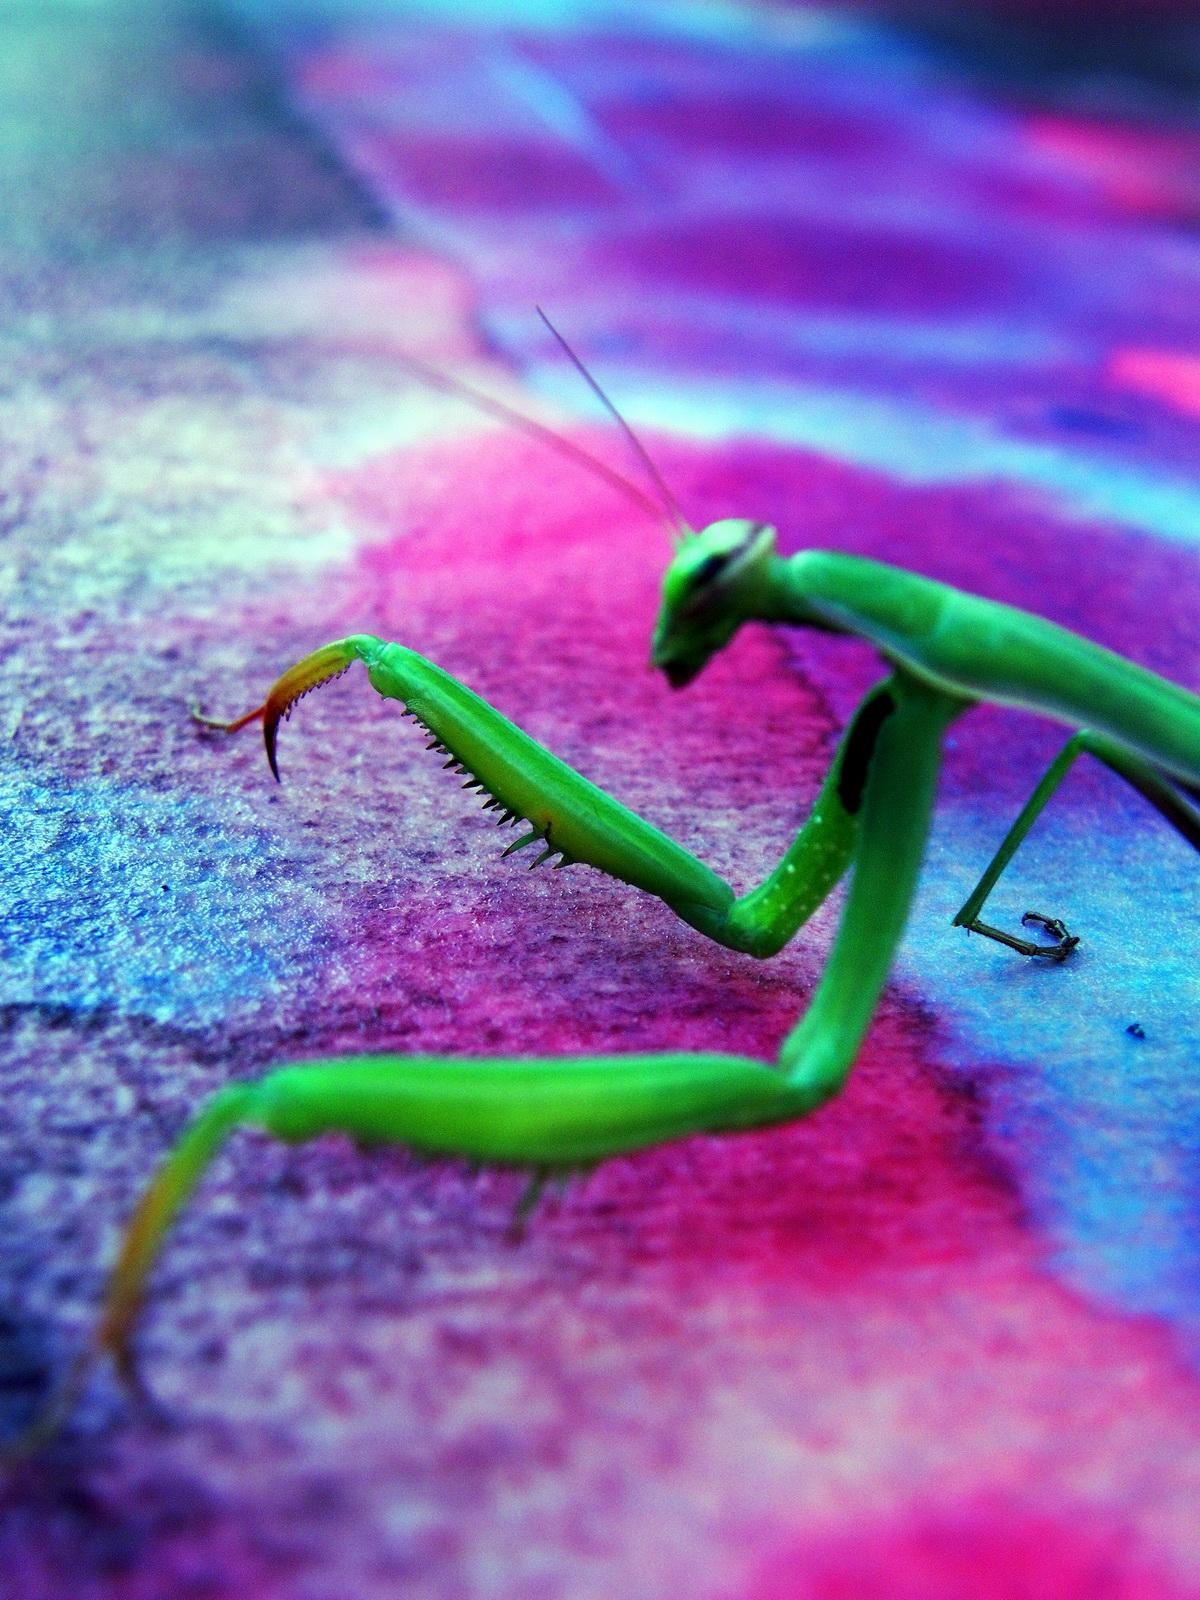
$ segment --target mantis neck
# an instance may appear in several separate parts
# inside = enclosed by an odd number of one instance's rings
[[[773,556],[751,601],[753,619],[767,622],[809,627],[842,634],[860,631],[849,622],[834,616],[827,607],[851,596],[840,592],[850,586],[838,582],[837,566],[844,558],[832,553],[817,551],[804,551],[789,557]]]

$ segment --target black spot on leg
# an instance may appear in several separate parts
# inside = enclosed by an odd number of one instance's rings
[[[882,689],[872,696],[856,713],[844,746],[837,785],[838,796],[847,813],[856,815],[861,806],[871,760],[881,730],[888,717],[896,710],[896,701],[889,691]]]

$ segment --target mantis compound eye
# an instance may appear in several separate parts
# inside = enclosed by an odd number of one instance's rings
[[[729,564],[732,557],[732,552],[714,552],[706,556],[692,574],[691,582],[695,589],[701,589],[713,581]]]
[[[669,571],[664,586],[664,597],[679,611],[727,609],[749,614],[762,572],[775,548],[775,531],[769,525],[752,520],[730,518],[709,525],[685,543]]]

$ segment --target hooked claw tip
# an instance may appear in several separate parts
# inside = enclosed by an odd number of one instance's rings
[[[277,736],[280,718],[276,716],[264,718],[264,740],[268,762],[272,773],[277,783],[282,783],[277,762]]]
[[[340,676],[345,672],[357,657],[358,652],[352,640],[344,640],[319,648],[288,669],[274,684],[262,709],[265,747],[269,766],[277,782],[281,782],[277,759],[277,741],[279,725],[297,701],[312,690]]]

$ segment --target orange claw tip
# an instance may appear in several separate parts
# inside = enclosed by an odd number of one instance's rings
[[[193,698],[188,705],[189,715],[193,721],[201,727],[209,730],[227,733],[235,733],[253,721],[263,717],[266,710],[265,704],[255,708],[238,719],[226,721],[209,717],[200,710],[199,702]]]
[[[277,735],[280,722],[289,715],[296,702],[314,689],[342,675],[359,655],[358,640],[353,637],[320,648],[292,666],[273,685],[262,708],[264,740],[268,761],[276,781],[281,781],[277,763]]]

